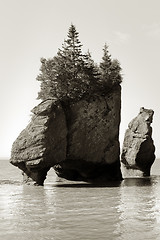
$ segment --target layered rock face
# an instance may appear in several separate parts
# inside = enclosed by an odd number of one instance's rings
[[[58,176],[71,180],[77,181],[80,180],[90,182],[105,182],[109,180],[121,180],[122,178],[120,167],[119,152],[119,132],[121,101],[121,87],[117,86],[105,96],[98,95],[82,99],[76,102],[61,102],[57,100],[49,99],[41,103],[32,110],[33,115],[30,124],[21,133],[13,144],[11,154],[11,163],[14,165],[19,167],[24,173],[38,184],[42,185],[50,168],[53,166]]]
[[[129,169],[140,170],[143,174],[143,176],[150,176],[150,170],[153,163],[155,159],[155,148],[152,137],[152,129],[150,125],[151,125],[153,117],[154,112],[150,109],[141,108],[139,113],[137,117],[135,118],[129,123],[128,128],[126,131],[122,150],[121,161],[124,164],[125,168]]]

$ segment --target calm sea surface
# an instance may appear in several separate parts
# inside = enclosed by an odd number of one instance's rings
[[[82,182],[78,183],[58,179],[53,170],[50,170],[44,186],[22,185],[22,179],[21,172],[6,161],[0,160],[1,169],[0,174],[0,239],[7,240],[90,240],[94,239],[121,240],[144,240],[149,239],[160,240],[160,160],[157,159],[152,169],[152,176],[148,178],[127,177],[119,186],[95,187]]]

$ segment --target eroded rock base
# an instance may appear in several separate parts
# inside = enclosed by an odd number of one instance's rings
[[[109,181],[115,180],[122,180],[122,176],[120,168],[120,163],[119,165],[118,161],[112,164],[108,164],[100,163],[102,164],[88,162],[81,160],[68,160],[54,166],[54,168],[58,176],[64,178],[68,180],[79,181],[83,181],[93,183],[105,183]]]

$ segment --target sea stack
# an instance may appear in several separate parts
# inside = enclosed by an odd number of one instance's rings
[[[155,159],[155,148],[154,143],[152,137],[152,129],[151,125],[153,117],[154,111],[150,109],[146,109],[142,107],[137,117],[136,117],[129,123],[128,128],[126,131],[122,150],[121,161],[126,169],[140,170],[143,176],[150,176],[150,170],[153,163]]]
[[[21,169],[24,173],[25,181],[32,179],[37,185],[42,185],[50,168],[52,167],[56,170],[57,175],[66,179],[76,181],[82,181],[98,183],[105,183],[112,180],[116,181],[122,180],[120,164],[119,128],[120,122],[121,100],[121,85],[122,80],[120,63],[116,59],[112,59],[106,44],[103,49],[103,56],[100,64],[95,64],[89,52],[82,54],[82,45],[78,37],[79,34],[72,23],[67,34],[68,39],[64,40],[64,43],[55,56],[49,59],[41,58],[41,63],[40,72],[36,79],[40,82],[40,91],[37,98],[43,100],[40,104],[32,110],[33,115],[30,123],[21,133],[13,144],[11,154],[11,158],[10,162]]]
[[[44,101],[32,110],[33,115],[30,123],[21,133],[13,144],[11,155],[11,163],[19,168],[29,177],[34,180],[36,184],[42,185],[50,168],[54,167],[58,176],[71,180],[77,181],[96,182],[105,182],[111,180],[121,180],[122,178],[120,167],[120,161],[119,156],[120,152],[119,145],[119,128],[120,120],[121,98],[121,87],[119,86],[113,88],[106,96],[97,95],[87,98],[81,99],[80,101],[69,103],[62,103],[58,100],[50,99]]]

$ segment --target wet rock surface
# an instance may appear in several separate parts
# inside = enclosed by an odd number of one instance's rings
[[[155,159],[155,148],[154,143],[152,137],[152,129],[151,125],[153,117],[154,111],[150,109],[146,109],[142,107],[137,117],[136,117],[129,123],[128,128],[126,131],[122,150],[121,161],[122,162],[124,167],[129,170],[130,169],[139,170],[142,172],[143,176],[150,176],[150,170],[153,163]]]

